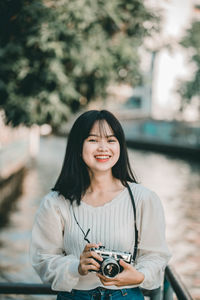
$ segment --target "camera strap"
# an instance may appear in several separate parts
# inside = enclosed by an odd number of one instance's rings
[[[136,221],[136,208],[134,199],[133,194],[130,187],[128,183],[127,182],[127,186],[128,190],[131,200],[133,208],[134,216],[134,220],[135,236],[135,241],[133,255],[133,261],[135,261],[137,253],[138,245],[138,231]]]
[[[89,243],[90,243],[89,239],[87,237],[90,231],[90,227],[85,234],[84,230],[81,228],[81,227],[76,217],[74,212],[73,205],[72,206],[72,210],[74,218],[76,223],[80,229],[84,236],[84,240],[88,242]]]
[[[127,182],[127,186],[128,190],[131,200],[133,208],[134,216],[134,220],[135,236],[135,241],[134,246],[133,256],[132,258],[134,262],[135,260],[137,255],[138,243],[138,231],[136,223],[136,210],[135,203],[134,199],[133,194],[130,187],[128,183]],[[87,238],[88,235],[90,231],[90,229],[88,229],[86,233],[84,232],[79,223],[76,217],[74,211],[73,206],[72,204],[72,209],[74,218],[76,223],[82,232],[84,236],[84,240],[86,240],[89,244],[90,242]]]

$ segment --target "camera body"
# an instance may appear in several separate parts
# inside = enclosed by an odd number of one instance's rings
[[[95,252],[103,258],[103,261],[95,260],[100,264],[100,268],[99,272],[103,274],[104,276],[108,278],[112,278],[116,276],[121,272],[123,271],[123,267],[119,264],[120,259],[130,264],[132,260],[132,255],[131,253],[118,251],[112,250],[112,251],[107,249],[103,246],[99,246],[98,248],[92,248],[91,250]]]

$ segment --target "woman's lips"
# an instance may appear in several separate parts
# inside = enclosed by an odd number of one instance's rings
[[[111,156],[107,155],[96,155],[95,158],[98,162],[107,162]]]

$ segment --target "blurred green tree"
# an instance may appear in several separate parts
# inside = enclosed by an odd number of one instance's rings
[[[140,60],[137,52],[145,37],[159,30],[159,18],[150,9],[145,7],[142,0],[76,0],[72,1],[68,0],[34,0],[2,0],[0,6],[0,58],[1,62],[0,79],[0,106],[5,111],[6,122],[14,126],[21,124],[30,125],[34,123],[40,124],[49,123],[56,129],[61,123],[67,119],[71,112],[77,111],[80,107],[97,98],[106,96],[106,88],[110,82],[125,82],[134,85],[141,83],[142,79],[139,67]]]
[[[197,96],[200,101],[200,21],[194,21],[191,27],[187,30],[186,34],[182,40],[181,41],[181,45],[188,49],[188,53],[190,56],[190,62],[194,65],[194,69],[195,69],[190,80],[184,81],[180,81],[178,90],[182,98],[181,109],[182,110],[184,110],[185,104],[190,103],[193,97]]]

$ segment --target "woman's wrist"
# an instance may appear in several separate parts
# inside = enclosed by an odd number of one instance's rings
[[[78,272],[81,276],[85,275],[81,267],[81,264],[79,262],[78,268]]]
[[[137,271],[137,283],[135,284],[141,284],[144,280],[145,277],[143,273],[139,271]]]

